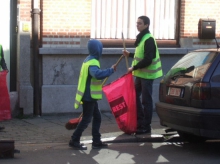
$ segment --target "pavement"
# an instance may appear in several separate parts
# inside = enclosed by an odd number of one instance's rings
[[[13,118],[10,120],[0,122],[0,126],[4,126],[6,128],[0,131],[0,140],[15,140],[15,149],[20,147],[21,145],[30,144],[38,144],[61,143],[66,143],[68,147],[68,143],[74,130],[67,130],[65,127],[66,122],[73,118],[77,118],[81,113],[74,113],[72,114],[62,114],[44,115],[39,117],[35,117],[31,116],[23,118]],[[100,131],[102,135],[102,141],[111,143],[140,142],[160,142],[164,141],[166,133],[165,130],[166,128],[160,125],[160,121],[158,116],[156,112],[153,112],[152,125],[152,130],[151,134],[143,134],[139,135],[131,134],[126,134],[118,128],[115,118],[111,112],[102,112],[102,122],[101,126]],[[86,144],[90,144],[92,139],[91,132],[91,122],[83,133],[81,138],[81,142]]]

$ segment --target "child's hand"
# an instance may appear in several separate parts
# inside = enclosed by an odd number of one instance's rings
[[[116,70],[116,64],[115,64],[110,67],[114,69],[115,72]]]

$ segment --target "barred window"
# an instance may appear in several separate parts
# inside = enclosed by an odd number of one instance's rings
[[[178,0],[92,0],[91,33],[91,38],[102,39],[116,39],[121,38],[122,31],[125,39],[135,39],[137,34],[139,33],[136,28],[136,22],[138,17],[144,15],[148,16],[151,20],[149,29],[156,39],[164,39],[162,40],[176,39],[176,33],[178,14]]]

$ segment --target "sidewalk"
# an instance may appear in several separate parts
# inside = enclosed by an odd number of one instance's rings
[[[64,143],[68,144],[68,143],[73,132],[73,130],[67,130],[65,127],[65,123],[72,118],[76,118],[81,114],[77,113],[73,115],[55,115],[36,117],[31,117],[24,119],[20,119],[14,118],[10,120],[6,121],[0,122],[0,126],[4,126],[6,128],[0,131],[0,140],[14,140],[16,144],[33,144],[56,143]],[[102,123],[100,131],[102,135],[102,140],[106,142],[138,142],[142,141],[145,142],[150,141],[153,139],[157,142],[163,141],[163,136],[165,127],[160,126],[159,118],[155,112],[153,113],[152,124],[152,133],[150,134],[134,135],[130,135],[126,134],[119,129],[114,117],[111,112],[102,113]],[[81,139],[82,143],[91,143],[91,122],[89,126],[83,133]]]

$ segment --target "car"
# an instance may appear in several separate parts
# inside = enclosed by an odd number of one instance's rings
[[[217,45],[217,49],[201,49],[190,52],[182,57],[168,72],[162,79],[160,82],[159,91],[159,101],[155,104],[155,108],[160,120],[161,125],[168,127],[173,130],[177,131],[180,137],[184,138],[189,141],[193,142],[198,141],[205,141],[208,139],[220,139],[220,51]]]

